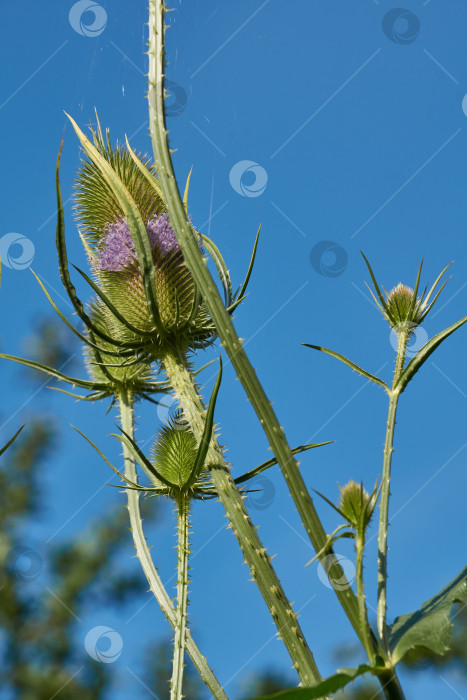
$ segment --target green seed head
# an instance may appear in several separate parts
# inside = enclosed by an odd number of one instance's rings
[[[174,493],[183,489],[189,481],[195,464],[198,450],[196,440],[188,425],[178,421],[171,420],[168,425],[163,426],[158,433],[151,454],[151,462],[159,474],[174,487]],[[205,485],[208,477],[207,471],[203,469],[193,485],[193,489]]]
[[[423,314],[420,307],[421,300],[416,298],[414,290],[400,283],[389,292],[386,292],[386,302],[388,310],[385,315],[392,328],[398,333],[402,331],[406,331],[413,332],[423,319]]]
[[[448,280],[446,280],[438,287],[449,265],[442,270],[428,292],[426,287],[421,295],[418,295],[422,264],[419,267],[415,284],[413,289],[400,283],[388,293],[383,289],[386,299],[377,282],[370,264],[364,255],[363,256],[373,282],[375,294],[368,286],[368,288],[375,302],[392,328],[397,334],[406,333],[412,334],[424,320],[438,298]]]
[[[370,521],[374,506],[374,493],[370,495],[364,488],[362,484],[351,480],[343,487],[339,486],[340,494],[339,508],[350,525],[356,530],[366,529]]]

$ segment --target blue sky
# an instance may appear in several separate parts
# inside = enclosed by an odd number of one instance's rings
[[[235,3],[206,0],[202,3],[176,2],[169,17],[168,76],[176,85],[177,103],[172,102],[169,122],[177,176],[182,184],[193,164],[190,205],[194,225],[217,241],[236,281],[244,274],[257,227],[262,222],[262,238],[249,298],[236,315],[236,326],[292,444],[333,439],[335,444],[303,456],[302,469],[309,486],[335,498],[338,484],[352,478],[372,486],[381,468],[386,411],[385,394],[331,359],[300,346],[304,342],[326,345],[389,380],[394,356],[388,328],[372,304],[363,282],[370,282],[359,251],[366,252],[382,285],[413,284],[420,258],[424,258],[423,282],[429,283],[450,260],[452,278],[424,328],[429,337],[464,315],[467,307],[466,197],[467,125],[462,103],[467,91],[465,34],[467,8],[460,0],[407,2],[398,14],[387,0],[317,1],[239,0]],[[149,152],[145,77],[146,3],[101,0],[96,14],[80,14],[71,0],[22,3],[4,0],[0,110],[3,128],[1,254],[10,264],[3,268],[1,350],[21,355],[36,318],[50,311],[28,267],[40,274],[64,311],[70,312],[60,286],[54,243],[54,167],[59,141],[65,127],[62,179],[70,259],[77,265],[85,264],[69,200],[79,159],[78,143],[62,112],[68,111],[84,129],[96,108],[114,140],[128,135],[134,147]],[[465,565],[464,541],[467,446],[465,328],[448,340],[422,370],[402,398],[397,427],[391,502],[389,616],[410,612],[451,580]],[[250,583],[234,537],[226,530],[221,506],[210,502],[194,509],[191,621],[203,649],[233,697],[239,697],[239,676],[266,665],[287,669],[289,664],[256,588]],[[43,473],[48,515],[30,538],[46,558],[46,539],[60,540],[87,527],[120,494],[102,485],[110,480],[106,466],[95,458],[68,424],[80,426],[117,461],[119,451],[107,436],[114,426],[103,405],[87,406],[17,382],[17,369],[3,363],[2,438],[8,438],[33,410],[46,410],[62,418],[61,452]],[[312,554],[279,470],[268,473],[263,500],[255,494],[250,510],[296,608],[323,675],[333,671],[335,645],[352,639],[352,632],[331,591],[321,582],[315,565],[303,568]],[[123,639],[122,655],[112,668],[115,679],[114,697],[150,698],[137,679],[143,643],[168,633],[165,621],[152,601],[138,614],[143,601],[137,600],[121,615],[103,609],[76,629],[80,639],[93,624],[114,627]],[[216,413],[236,475],[267,459],[267,445],[241,387],[228,367]],[[465,697],[467,690],[454,675],[408,676],[402,673],[407,695],[414,700]],[[163,578],[169,579],[174,567],[171,513],[167,514],[148,534]],[[368,604],[376,605],[375,538],[365,559]],[[158,423],[154,408],[140,408],[139,437],[147,441]],[[329,532],[338,524],[327,505],[316,504]],[[209,369],[203,377],[209,391],[213,380]],[[342,546],[337,551],[349,558],[352,550]]]

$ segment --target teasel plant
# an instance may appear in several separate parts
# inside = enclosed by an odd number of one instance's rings
[[[129,147],[112,147],[108,132],[104,135],[96,114],[97,124],[89,140],[70,117],[85,154],[76,184],[76,209],[81,238],[88,257],[92,276],[75,268],[96,295],[85,305],[78,297],[69,272],[59,174],[60,150],[56,173],[58,210],[57,245],[61,278],[76,313],[85,326],[82,333],[62,314],[42,284],[38,281],[56,312],[83,342],[89,380],[73,378],[31,360],[3,356],[44,372],[59,380],[89,391],[85,396],[65,392],[83,400],[97,400],[108,397],[119,408],[125,469],[122,475],[126,486],[131,527],[137,553],[152,590],[175,630],[174,674],[172,680],[172,698],[182,696],[184,644],[215,698],[226,696],[186,629],[188,550],[188,500],[218,496],[228,503],[231,526],[238,537],[254,578],[258,583],[303,683],[307,684],[320,678],[298,622],[264,547],[245,509],[243,483],[276,463],[273,458],[233,481],[214,432],[207,433],[203,407],[197,415],[192,412],[202,405],[188,356],[214,343],[217,333],[206,305],[187,267],[168,217],[153,168],[147,158],[139,158]],[[229,476],[204,490],[191,479],[175,484],[163,476],[163,470],[153,474],[147,471],[149,463],[134,441],[134,403],[139,400],[155,401],[150,394],[175,392],[189,428],[188,433],[177,433],[172,424],[160,438],[163,444],[172,444],[183,435],[205,451],[205,460],[196,459],[192,466],[194,476],[200,468],[208,471],[213,464]],[[145,539],[138,506],[138,497],[141,491],[155,495],[167,495],[176,502],[178,518],[179,554],[177,606],[172,605],[153,563]],[[207,237],[192,230],[198,250],[209,253],[217,270],[223,290],[225,311],[231,315],[244,299],[256,255],[258,234],[244,282],[234,294],[227,266],[215,244]],[[148,475],[160,480],[157,486],[138,488],[136,462]],[[166,380],[155,381],[153,368],[166,373]],[[293,451],[299,453],[317,445],[302,445]],[[186,207],[188,186],[184,198]]]
[[[292,450],[270,402],[248,358],[232,322],[233,313],[245,299],[258,245],[258,231],[245,281],[234,294],[228,268],[214,242],[197,231],[188,214],[188,180],[182,197],[174,174],[164,112],[165,88],[165,3],[161,0],[149,0],[149,117],[154,160],[135,152],[129,143],[113,147],[108,132],[104,135],[98,119],[89,139],[70,116],[84,153],[76,187],[76,207],[79,231],[89,260],[90,274],[76,267],[76,273],[89,285],[94,296],[84,305],[78,296],[69,271],[59,174],[60,150],[56,176],[58,209],[57,246],[61,279],[84,330],[77,328],[64,316],[38,279],[53,308],[83,343],[89,380],[76,379],[29,360],[3,355],[87,392],[77,397],[88,402],[108,398],[119,409],[119,433],[114,435],[123,445],[124,471],[114,466],[88,436],[82,435],[123,481],[136,552],[151,589],[175,631],[171,699],[182,698],[185,647],[215,698],[228,698],[193,639],[187,623],[190,505],[194,499],[220,499],[244,556],[292,660],[302,687],[284,693],[284,700],[325,698],[367,672],[379,678],[385,698],[403,700],[404,694],[396,674],[396,665],[413,647],[424,646],[442,653],[450,636],[449,612],[454,602],[467,602],[466,570],[417,612],[397,618],[390,626],[386,620],[387,538],[391,468],[396,413],[399,397],[418,370],[439,344],[467,321],[467,317],[435,336],[406,364],[408,340],[428,314],[442,290],[443,271],[428,293],[419,294],[421,266],[413,289],[400,285],[388,293],[380,289],[366,257],[376,302],[398,339],[395,370],[391,386],[336,352],[314,345],[307,346],[331,355],[383,388],[390,397],[381,483],[369,494],[354,480],[342,488],[337,505],[326,499],[344,520],[344,524],[328,536],[294,456],[317,445],[302,445]],[[368,663],[322,678],[304,634],[245,506],[245,485],[248,480],[277,463],[280,468],[321,566],[341,582],[333,589],[368,656]],[[244,388],[274,454],[272,459],[234,479],[213,417],[222,377],[222,364],[207,408],[204,404],[192,360],[194,354],[219,340]],[[175,606],[164,588],[147,545],[139,508],[139,495],[169,498],[175,505],[178,535],[177,597]],[[145,455],[135,439],[134,409],[136,402],[158,402],[158,394],[175,396],[180,420],[167,422],[156,434],[150,455]],[[363,561],[367,529],[378,500],[380,517],[378,544],[377,631],[369,625],[363,582]],[[356,595],[341,569],[333,547],[342,536],[354,539],[356,554]],[[219,282],[214,279],[208,266],[209,258],[215,266]],[[138,465],[147,483],[140,483]]]

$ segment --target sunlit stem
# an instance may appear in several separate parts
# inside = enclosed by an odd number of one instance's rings
[[[378,590],[377,613],[377,629],[384,652],[389,653],[387,626],[387,536],[392,455],[394,450],[393,443],[399,394],[396,386],[404,365],[409,332],[408,330],[401,330],[398,335],[398,347],[392,389],[389,395],[389,403],[386,434],[384,449],[382,481],[381,486],[380,515],[378,541]]]
[[[279,421],[236,332],[230,316],[227,312],[195,238],[179,193],[172,165],[164,114],[164,28],[165,4],[162,0],[149,0],[149,59],[148,84],[149,121],[155,161],[161,187],[171,223],[175,232],[187,265],[204,299],[219,336],[239,379],[258,418],[281,469],[306,531],[316,552],[322,550],[327,541],[326,533]],[[357,598],[350,585],[341,585],[335,592],[351,624],[361,639]],[[343,583],[346,577],[332,549],[323,560],[326,571],[331,568]]]
[[[252,575],[262,594],[303,685],[310,685],[321,679],[319,672],[301,629],[296,614],[286,596],[269,557],[247,512],[242,495],[233,481],[227,464],[214,434],[206,458],[206,464],[211,474],[212,480],[227,514],[233,531],[236,536]],[[163,358],[163,364],[185,418],[188,422],[197,442],[201,441],[206,413],[194,379],[183,356],[174,352],[167,352]]]
[[[176,622],[174,630],[174,643],[173,666],[171,685],[171,700],[181,700],[183,685],[186,639],[189,572],[189,497],[181,493],[177,500],[177,527],[178,537],[177,550],[178,554]]]
[[[375,660],[375,653],[372,641],[365,599],[363,573],[363,563],[365,540],[365,534],[356,533],[356,575],[357,593],[359,612],[360,623],[363,639],[363,643],[369,659],[372,664]]]
[[[131,529],[136,553],[149,584],[151,590],[165,615],[175,630],[176,624],[176,611],[155,567],[144,534],[139,503],[139,492],[132,489],[127,489],[128,507]],[[206,660],[193,640],[189,631],[186,631],[186,642],[187,650],[200,675],[216,700],[228,700],[228,697],[215,677]],[[130,437],[134,437],[133,397],[130,393],[122,389],[118,398],[122,428]],[[125,470],[125,477],[131,481],[137,484],[137,475],[135,461],[129,450],[128,445],[124,442],[123,447]]]

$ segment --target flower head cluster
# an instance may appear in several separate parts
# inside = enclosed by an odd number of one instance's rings
[[[105,233],[100,243],[96,265],[98,270],[118,272],[137,263],[137,255],[135,247],[126,219],[122,218],[106,226]],[[151,249],[154,255],[164,256],[176,250],[180,249],[174,232],[170,224],[167,213],[155,216],[147,222],[146,227]]]

